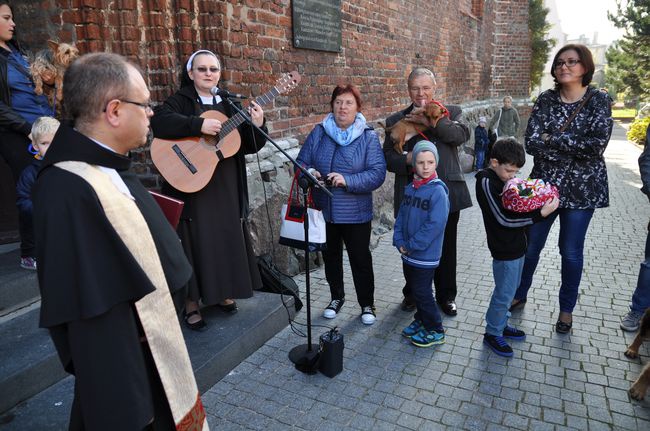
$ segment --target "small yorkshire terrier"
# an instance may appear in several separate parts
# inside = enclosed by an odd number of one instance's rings
[[[417,134],[422,132],[428,128],[428,127],[420,123],[410,121],[404,118],[390,127],[386,127],[381,124],[390,135],[392,139],[395,143],[393,147],[397,153],[402,154],[405,142],[409,139]],[[436,124],[439,119],[445,116],[449,117],[449,112],[443,105],[436,101],[432,101],[426,104],[424,108],[419,108],[413,111],[412,114],[423,113],[430,123]]]
[[[39,95],[43,94],[43,84],[54,86],[56,92],[55,96],[57,101],[61,101],[63,96],[62,89],[63,77],[66,69],[79,55],[79,51],[74,45],[65,43],[59,43],[49,40],[48,45],[49,49],[39,52],[32,63],[30,70],[35,87],[35,93]]]
[[[55,78],[57,71],[55,67],[52,63],[52,52],[47,49],[38,52],[31,62],[30,71],[35,87],[35,92],[38,96],[44,93],[44,85],[54,87],[55,82]]]
[[[630,358],[637,358],[639,349],[644,340],[650,339],[650,309],[647,309],[644,314],[640,322],[640,328],[638,333],[633,341],[628,348],[624,355]],[[643,400],[650,385],[650,362],[645,365],[636,381],[633,384],[629,390],[629,393],[632,398],[636,400]]]

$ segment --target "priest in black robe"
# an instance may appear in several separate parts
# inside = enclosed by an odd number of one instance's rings
[[[74,127],[61,125],[43,162],[33,194],[39,283],[42,298],[40,326],[48,328],[64,369],[75,376],[75,395],[71,413],[70,429],[115,430],[170,429],[207,429],[207,423],[182,337],[170,295],[184,296],[183,287],[191,276],[191,269],[176,234],[156,203],[131,171],[127,152],[145,145],[152,113],[149,103],[150,94],[140,72],[119,55],[100,53],[80,57],[66,73],[64,81],[64,104],[74,121]],[[183,358],[185,376],[179,379],[169,358]],[[124,233],[117,226],[129,226],[137,221],[143,227],[136,235]],[[100,180],[101,188],[69,167],[76,166]],[[107,203],[114,200],[132,212],[109,212]],[[161,348],[158,342],[166,332],[173,332],[177,336]],[[147,237],[153,240],[147,253],[137,252],[139,242],[146,242]],[[145,301],[160,295],[160,302],[147,312]],[[158,268],[159,277],[152,276],[151,264]],[[156,322],[156,317],[167,316],[165,321]]]

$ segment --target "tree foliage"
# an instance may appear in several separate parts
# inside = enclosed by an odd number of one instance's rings
[[[626,72],[635,68],[635,61],[634,56],[627,55],[620,47],[619,42],[614,42],[607,50],[605,55],[607,62],[605,74],[605,85],[608,89],[609,93],[616,99],[616,95],[622,94],[627,98],[632,95],[632,88],[638,88],[638,83],[635,75],[630,75]]]
[[[608,49],[606,56],[608,62],[607,77],[607,85],[614,85],[619,92],[623,90],[631,96],[640,98],[644,100],[650,100],[650,0],[629,0],[625,1],[617,0],[617,14],[608,13],[608,18],[617,27],[625,30],[625,34],[619,42]]]
[[[556,45],[557,41],[551,37],[547,39],[547,35],[552,26],[546,19],[550,9],[544,7],[543,0],[529,0],[529,25],[531,48],[531,58],[530,81],[531,87],[536,87],[540,85],[544,71],[545,64],[548,60],[549,54],[553,47]]]

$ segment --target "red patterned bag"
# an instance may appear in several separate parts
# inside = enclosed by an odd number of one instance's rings
[[[508,210],[520,213],[531,212],[543,206],[546,202],[554,197],[559,197],[558,188],[540,179],[527,179],[513,178],[506,183],[501,196],[503,205]]]

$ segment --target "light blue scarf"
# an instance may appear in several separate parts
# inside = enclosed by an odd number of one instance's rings
[[[328,136],[330,136],[338,145],[347,146],[357,138],[362,135],[366,127],[366,119],[361,113],[357,113],[353,124],[344,130],[340,129],[336,123],[333,114],[329,113],[323,121],[322,124]]]

